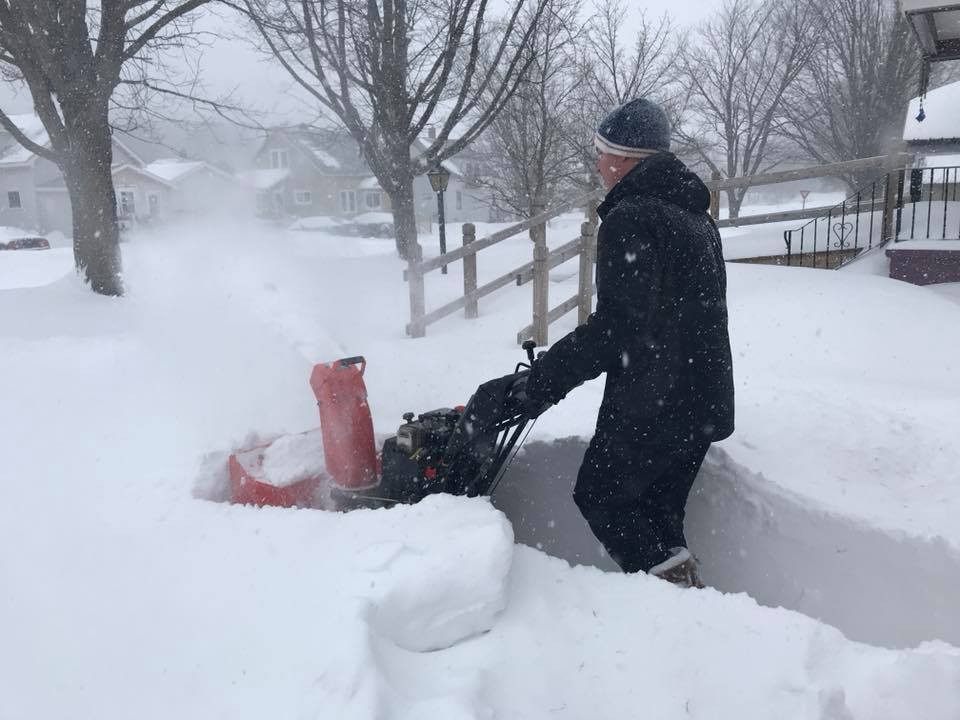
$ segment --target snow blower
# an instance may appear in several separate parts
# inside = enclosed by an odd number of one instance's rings
[[[383,507],[399,503],[414,504],[433,492],[472,496],[492,494],[540,412],[529,412],[518,392],[535,361],[533,340],[523,344],[529,363],[518,363],[513,373],[481,384],[465,406],[437,409],[417,415],[407,412],[396,434],[386,439],[378,456],[375,445],[372,421],[363,376],[367,361],[361,356],[315,365],[309,381],[318,403],[321,422],[322,453],[315,431],[280,438],[231,454],[228,464],[233,502],[248,504],[311,507],[334,510]]]

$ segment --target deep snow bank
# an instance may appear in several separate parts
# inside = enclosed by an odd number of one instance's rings
[[[885,532],[867,523],[853,521],[848,515],[824,511],[812,505],[807,498],[781,491],[767,479],[734,462],[719,446],[709,453],[688,502],[686,532],[690,545],[701,561],[705,582],[724,592],[747,592],[763,605],[793,609],[836,626],[854,640],[893,647],[911,647],[936,638],[960,646],[960,617],[955,609],[960,592],[960,554],[945,541]],[[572,438],[550,443],[528,443],[494,497],[494,503],[508,515],[519,541],[572,562],[616,571],[616,567],[587,528],[571,497],[586,441]]]
[[[0,717],[335,717],[340,718],[631,717],[639,710],[696,717],[955,718],[960,711],[957,651],[938,644],[895,653],[850,643],[833,629],[786,611],[763,608],[747,597],[680,591],[650,579],[577,569],[512,545],[507,524],[486,502],[444,498],[413,508],[345,515],[232,507],[191,497],[202,454],[231,446],[250,431],[293,432],[316,426],[317,414],[307,383],[311,362],[363,352],[369,360],[368,382],[378,432],[394,431],[402,413],[462,402],[480,381],[509,370],[520,356],[509,337],[526,314],[509,293],[481,304],[481,320],[440,323],[423,342],[404,340],[401,269],[387,243],[354,243],[342,258],[343,239],[265,237],[209,229],[125,246],[127,298],[95,298],[70,277],[49,286],[0,291],[0,339],[0,389],[6,411],[0,418],[4,501],[0,515]],[[895,296],[920,312],[878,326],[934,348],[928,355],[896,340],[879,342],[870,328],[850,331],[879,317],[869,306],[887,292],[880,284],[839,304],[836,287],[801,275],[731,268],[742,438],[722,446],[732,459],[813,508],[825,508],[889,534],[948,537],[955,496],[936,472],[951,465],[950,425],[940,381],[950,361],[947,316],[928,317],[920,297]],[[601,388],[591,382],[538,423],[539,436],[589,434]],[[481,282],[528,252],[523,237],[481,266]],[[892,357],[899,366],[923,371],[888,396],[884,372]],[[430,298],[454,294],[459,280],[453,270]],[[905,449],[917,441],[931,452],[916,466]],[[909,427],[887,424],[904,407],[911,408]],[[864,449],[879,453],[864,471]],[[573,294],[561,279],[551,291]]]

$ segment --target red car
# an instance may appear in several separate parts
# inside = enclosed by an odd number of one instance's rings
[[[40,237],[27,237],[25,238],[17,238],[6,243],[0,243],[0,250],[42,250],[51,249],[47,239]]]

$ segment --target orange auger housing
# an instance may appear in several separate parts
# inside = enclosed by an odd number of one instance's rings
[[[328,480],[333,486],[351,490],[359,490],[377,485],[380,473],[380,465],[375,445],[372,420],[363,376],[366,364],[363,357],[358,356],[315,365],[309,382],[318,402],[324,462]],[[318,507],[321,503],[319,493],[325,479],[323,475],[305,478],[287,486],[273,485],[263,471],[264,456],[272,442],[253,447],[242,449],[230,455],[228,462],[232,501],[237,503],[286,507]],[[315,435],[315,431],[302,436],[309,438]]]

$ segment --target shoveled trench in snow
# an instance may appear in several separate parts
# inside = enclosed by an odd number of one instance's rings
[[[688,501],[686,531],[689,543],[701,561],[705,583],[725,592],[745,592],[766,606],[790,608],[836,626],[852,639],[892,647],[912,647],[926,640],[939,639],[960,645],[960,617],[955,610],[960,591],[960,553],[943,540],[914,538],[887,533],[843,515],[818,509],[803,498],[776,491],[767,480],[732,461],[720,447],[713,447],[709,454]],[[512,522],[517,540],[569,561],[615,571],[616,567],[584,523],[571,497],[586,441],[572,438],[548,443],[530,442],[516,460],[493,500]]]

